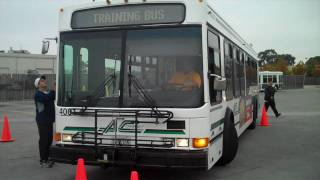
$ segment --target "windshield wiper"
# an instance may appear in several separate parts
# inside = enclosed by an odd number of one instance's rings
[[[88,105],[91,105],[95,103],[96,99],[98,99],[100,95],[104,92],[106,85],[108,89],[110,88],[111,84],[113,85],[112,92],[112,96],[114,96],[116,87],[116,72],[117,64],[115,61],[112,74],[107,75],[103,81],[93,92],[93,93],[86,97],[86,99],[84,100],[86,103],[84,107],[83,105],[83,111],[84,113],[87,109]],[[117,55],[115,54],[114,58],[115,60],[117,59]]]
[[[141,83],[132,73],[132,59],[131,61],[132,56],[129,56],[129,68],[128,79],[129,93],[129,97],[131,97],[132,92],[131,87],[133,86],[137,92],[137,93],[143,100],[147,106],[151,108],[152,112],[156,114],[157,117],[163,117],[162,116],[162,115],[160,111],[159,111],[157,107],[156,102],[151,96],[148,92],[145,91],[145,89]],[[157,118],[157,122],[158,122],[158,118]]]
[[[144,89],[144,88],[141,83],[134,75],[130,74],[128,74],[129,80],[129,97],[131,97],[131,86],[133,86],[137,92],[137,94],[141,96],[148,107],[152,108],[153,110],[157,108],[156,103],[156,102]]]
[[[82,112],[84,112],[86,111],[88,106],[95,104],[96,99],[98,99],[100,95],[104,92],[106,86],[108,89],[112,84],[113,86],[113,95],[115,90],[115,85],[116,75],[114,74],[110,74],[106,76],[106,77],[103,81],[93,92],[93,93],[87,96],[86,97],[85,99],[81,100],[81,101],[85,103],[83,106]]]
[[[111,74],[107,76],[106,77],[102,83],[95,89],[91,95],[94,98],[98,98],[104,91],[106,86],[107,87],[109,88],[112,84],[113,86],[113,90],[112,94],[114,94],[115,88],[115,84],[116,76],[115,74]]]

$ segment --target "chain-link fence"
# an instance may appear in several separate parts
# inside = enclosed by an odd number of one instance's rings
[[[284,76],[283,81],[283,89],[295,89],[304,88],[305,76],[303,75],[293,75],[289,76]]]
[[[0,74],[0,102],[7,101],[24,100],[28,100],[33,99],[34,94],[35,90],[34,81],[40,75],[26,74]],[[46,76],[47,84],[51,88],[51,84],[55,81],[55,75],[53,74],[48,74],[44,76]]]
[[[320,85],[320,77],[306,77],[305,80],[305,85]]]

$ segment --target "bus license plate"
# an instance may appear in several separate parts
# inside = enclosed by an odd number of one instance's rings
[[[118,140],[119,144],[119,145],[126,146],[130,145],[130,140],[128,139],[120,139],[122,140]]]

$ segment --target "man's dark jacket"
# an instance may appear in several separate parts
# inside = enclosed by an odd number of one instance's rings
[[[273,101],[274,100],[275,88],[271,86],[267,85],[269,86],[266,86],[265,91],[265,95],[264,100],[269,101]]]
[[[34,99],[36,107],[36,119],[37,123],[44,124],[52,123],[55,122],[55,108],[54,104],[55,96],[55,92],[53,91],[49,91],[48,94],[38,90],[35,92]]]

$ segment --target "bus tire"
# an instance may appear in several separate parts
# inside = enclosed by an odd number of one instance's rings
[[[256,99],[254,104],[253,111],[253,120],[251,124],[249,125],[248,129],[252,129],[252,130],[256,128],[256,124],[257,114],[258,109],[257,104],[257,102]]]
[[[233,113],[228,113],[229,115],[225,117],[223,136],[223,143],[222,154],[221,158],[217,161],[217,165],[225,165],[231,162],[235,157],[237,153],[238,147],[238,137],[236,129],[234,123]]]

